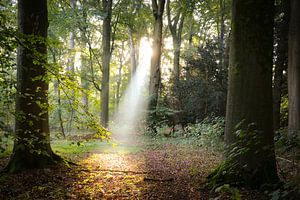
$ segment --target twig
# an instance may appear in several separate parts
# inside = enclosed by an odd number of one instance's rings
[[[150,172],[137,171],[125,170],[119,170],[103,169],[92,170],[84,169],[79,170],[81,171],[95,173],[96,173],[100,171],[105,172],[120,173],[127,173],[142,174],[149,174]]]
[[[171,178],[162,179],[160,178],[152,178],[146,177],[145,176],[144,181],[152,181],[165,182],[172,181],[175,179]]]
[[[295,164],[296,164],[296,163],[290,160],[277,156],[276,158],[290,163]]]

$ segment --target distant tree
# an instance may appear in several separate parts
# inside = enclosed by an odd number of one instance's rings
[[[152,0],[152,8],[154,19],[153,43],[153,51],[151,59],[150,80],[149,90],[150,98],[150,109],[155,109],[157,105],[159,93],[159,89],[161,78],[160,64],[161,64],[162,42],[162,37],[163,19],[163,15],[165,4],[165,0]]]
[[[227,183],[250,186],[256,189],[265,184],[271,184],[278,181],[275,158],[273,137],[274,139],[272,111],[272,76],[273,44],[273,14],[274,0],[259,1],[253,0],[233,0],[232,25],[230,53],[229,76],[229,80],[226,117],[225,139],[228,148],[227,159],[222,165],[209,176],[211,183],[215,185]]]
[[[103,12],[104,10],[105,16],[103,22],[103,28],[102,47],[103,51],[102,62],[102,70],[101,89],[101,122],[104,127],[108,127],[109,107],[109,87],[110,69],[111,47],[111,28],[112,6],[112,0],[102,0]]]
[[[17,69],[17,90],[16,103],[15,136],[13,152],[6,170],[10,172],[16,172],[24,169],[35,168],[42,168],[53,163],[60,158],[54,154],[50,145],[50,140],[48,114],[48,103],[47,94],[48,90],[47,63],[47,47],[46,42],[48,25],[47,8],[47,0],[18,0],[18,19],[19,31],[21,35],[18,52]]]
[[[166,9],[168,24],[169,29],[171,33],[173,44],[173,50],[174,54],[173,59],[173,73],[175,80],[179,80],[180,66],[180,51],[182,40],[182,35],[183,27],[187,12],[187,7],[190,5],[184,5],[189,3],[185,2],[175,2],[180,5],[179,6],[179,7],[175,9],[176,14],[175,15],[173,14],[172,16],[171,11],[170,0],[167,0],[166,5]]]
[[[67,70],[68,70],[71,77],[70,76],[71,81],[74,77],[75,71],[75,50],[74,52],[75,46],[75,32],[73,29],[70,33],[69,40],[69,57],[67,67],[66,71]],[[67,130],[70,134],[72,130],[72,129],[75,112],[74,108],[71,105],[71,111],[69,119],[68,129]],[[76,1],[78,0],[70,0],[70,5],[72,10],[75,10],[76,8]],[[73,104],[75,96],[75,92],[73,91],[71,91],[70,103]]]

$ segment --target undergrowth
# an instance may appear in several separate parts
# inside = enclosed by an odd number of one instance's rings
[[[224,118],[220,117],[216,117],[212,118],[206,118],[202,121],[195,124],[188,125],[186,129],[187,135],[187,137],[193,137],[196,139],[197,145],[216,149],[221,150],[224,148],[224,136],[225,122]]]

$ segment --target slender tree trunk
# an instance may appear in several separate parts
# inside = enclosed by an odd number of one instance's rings
[[[63,137],[65,138],[66,137],[65,133],[63,120],[62,113],[61,97],[60,85],[60,81],[57,81],[57,95],[58,111],[58,116],[60,127],[61,132]]]
[[[105,17],[103,21],[103,29],[102,46],[103,50],[102,61],[102,67],[101,94],[101,122],[104,127],[108,127],[109,113],[109,89],[110,69],[111,47],[111,26],[112,4],[112,0],[102,0],[102,3],[105,14]]]
[[[116,92],[116,107],[118,107],[120,99],[120,90],[122,79],[122,72],[123,64],[124,60],[123,62],[124,52],[124,42],[122,42],[121,56],[120,54],[119,58],[119,62],[118,75],[117,79]],[[132,74],[131,76],[133,76]]]
[[[122,69],[123,65],[121,63],[118,70],[118,78],[117,82],[116,95],[116,107],[118,107],[120,100],[120,89],[121,85],[122,73]]]
[[[13,151],[10,161],[6,169],[10,172],[16,172],[24,169],[37,168],[42,168],[50,164],[53,164],[58,157],[53,153],[50,144],[50,139],[48,113],[48,100],[47,96],[48,88],[47,69],[46,65],[47,59],[47,48],[46,43],[48,23],[47,10],[47,0],[18,0],[18,20],[19,30],[22,35],[21,43],[18,49],[17,70],[17,82],[16,113],[15,126],[16,136]]]
[[[154,18],[155,19],[154,23],[153,42],[153,46],[152,44],[153,51],[151,59],[150,79],[149,90],[150,98],[150,104],[149,102],[150,109],[155,109],[157,105],[159,93],[160,81],[161,77],[160,68],[161,61],[162,43],[162,37],[163,19],[163,15],[165,3],[165,0],[152,0],[152,6]]]
[[[239,181],[248,186],[256,188],[268,183],[275,183],[278,179],[276,168],[273,136],[274,138],[272,112],[272,78],[273,48],[273,14],[274,0],[259,1],[253,0],[233,0],[232,33],[230,52],[229,77],[229,85],[227,101],[226,123],[225,138],[228,147],[237,146],[237,150],[245,151],[239,154],[236,152],[228,153],[228,158],[233,165],[231,169],[233,173],[239,174],[234,178],[229,174],[225,179],[236,179],[232,181]]]
[[[170,0],[167,0],[166,5],[167,16],[168,22],[168,26],[171,33],[172,38],[173,42],[173,51],[174,55],[173,60],[173,68],[174,72],[173,73],[175,80],[177,80],[179,79],[180,71],[180,54],[181,42],[182,32],[186,14],[184,10],[180,12],[177,12],[176,16],[174,16],[173,20],[171,19],[170,4]]]
[[[289,45],[288,52],[288,85],[289,107],[289,111],[288,128],[290,137],[299,137],[300,133],[300,75],[300,11],[300,0],[291,0],[291,14],[289,30],[289,37],[288,41]]]
[[[134,43],[133,39],[133,35],[132,30],[129,26],[128,29],[129,42],[130,48],[130,53],[131,69],[131,77],[135,74],[137,66],[136,57],[136,52]]]
[[[189,15],[189,25],[188,42],[188,48],[191,49],[193,45],[194,28],[193,23],[194,25],[194,14],[193,16],[194,11],[192,9],[192,11]],[[191,57],[189,54],[188,57],[184,60],[186,60],[186,66],[187,78],[190,78],[191,77],[190,66]]]
[[[57,95],[58,113],[58,117],[60,126],[60,130],[63,137],[65,138],[66,134],[65,136],[64,124],[62,116],[62,112],[61,99],[60,86],[60,82],[58,78],[54,83],[54,91]],[[53,61],[56,65],[57,62],[56,57],[54,52],[52,52]]]
[[[81,56],[81,85],[83,89],[82,96],[82,102],[84,106],[85,112],[89,112],[89,101],[88,92],[90,85],[89,81],[88,80],[88,61],[87,61],[85,56]]]
[[[74,31],[72,31],[70,32],[69,47],[70,48],[69,51],[70,57],[69,57],[67,70],[70,72],[71,79],[72,81],[75,71],[75,51],[74,53],[75,46],[75,40]],[[71,109],[71,113],[70,115],[69,122],[67,130],[68,133],[71,133],[72,129],[72,124],[75,112],[75,111],[73,107],[74,106],[70,105]],[[75,94],[74,90],[71,90],[72,94],[70,98],[71,98],[70,100],[71,104],[73,104],[74,98],[75,98]],[[75,9],[76,5],[76,0],[71,0],[71,8],[74,9]]]
[[[277,27],[278,43],[277,47],[276,52],[277,57],[275,62],[274,75],[273,97],[273,113],[274,129],[275,131],[279,129],[280,127],[280,110],[283,79],[283,70],[286,69],[287,63],[287,56],[286,49],[288,49],[288,31],[289,27],[290,7],[290,0],[286,0],[282,2],[282,3],[284,8],[283,7],[284,16],[282,20]]]
[[[224,62],[225,46],[225,1],[223,0],[219,0],[220,12],[220,28],[219,45],[219,65],[223,68],[228,66],[224,66]]]

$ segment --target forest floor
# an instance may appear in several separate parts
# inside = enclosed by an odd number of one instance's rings
[[[229,190],[226,192],[212,192],[201,188],[201,183],[212,169],[221,162],[222,158],[221,153],[207,149],[194,145],[193,140],[184,138],[153,138],[141,136],[136,136],[130,140],[118,140],[116,146],[104,142],[94,141],[87,142],[79,146],[72,144],[67,140],[63,140],[55,141],[52,146],[55,151],[63,157],[77,164],[67,164],[63,163],[46,169],[32,170],[16,174],[0,174],[0,199],[98,199],[171,199],[175,200],[194,199],[270,199],[270,196],[260,192],[243,189],[235,190]],[[0,169],[6,165],[9,158],[6,156],[0,158]],[[73,140],[80,140],[80,138],[73,138]]]

